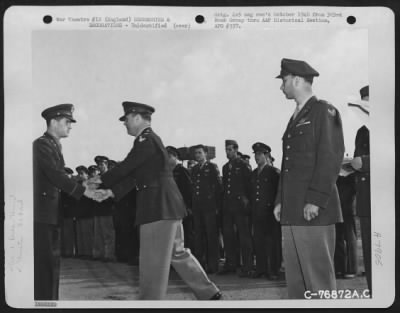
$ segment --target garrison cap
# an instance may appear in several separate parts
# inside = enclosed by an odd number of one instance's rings
[[[75,168],[77,169],[75,169],[79,174],[79,172],[83,172],[88,173],[88,170],[85,166],[81,165]]]
[[[253,143],[252,148],[254,153],[258,152],[269,153],[271,152],[271,148],[267,145],[263,143],[259,142],[258,142],[254,144]]]
[[[195,145],[189,148],[193,151],[196,149],[203,149],[203,151],[207,153],[208,151],[208,147],[202,144],[197,144],[199,145]]]
[[[92,165],[88,167],[88,171],[90,172],[99,171],[99,169],[97,165]]]
[[[150,114],[150,115],[155,112],[155,108],[154,108],[151,106],[145,104],[134,102],[126,101],[122,103],[122,104],[124,111],[124,116],[123,116],[118,120],[123,121],[124,121],[126,117],[129,113],[139,113]]]
[[[289,59],[283,58],[281,61],[281,69],[280,74],[275,78],[282,78],[286,76],[291,74],[297,76],[306,77],[310,77],[319,76],[319,73],[314,69],[307,63],[305,61]]]
[[[369,85],[367,85],[360,89],[360,94],[361,98],[363,98],[369,96]]]
[[[109,159],[107,157],[103,156],[96,156],[94,159],[95,163],[98,165],[100,163],[104,163],[102,162],[108,163],[109,161]]]
[[[73,170],[70,168],[69,167],[65,167],[64,169],[67,174],[73,174]]]
[[[173,155],[177,157],[179,159],[180,159],[180,155],[178,149],[172,146],[167,146],[166,149],[168,153]]]
[[[242,159],[247,160],[245,159],[250,159],[251,157],[249,155],[243,154],[242,157]]]
[[[74,106],[71,104],[60,104],[46,109],[41,113],[42,117],[46,120],[51,120],[49,119],[60,117],[64,117],[68,118],[71,122],[75,122],[77,121],[73,118]]]
[[[238,147],[238,145],[237,141],[228,139],[229,140],[225,140],[225,146],[233,145],[234,146]]]

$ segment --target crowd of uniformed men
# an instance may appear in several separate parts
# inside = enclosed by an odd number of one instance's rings
[[[190,248],[209,274],[237,273],[239,277],[278,279],[280,274],[284,269],[282,265],[281,229],[273,214],[274,204],[279,181],[280,170],[273,166],[274,159],[271,154],[271,149],[268,145],[258,142],[252,146],[257,168],[252,170],[249,156],[238,151],[238,143],[234,140],[225,140],[227,161],[222,170],[222,177],[218,165],[210,161],[215,157],[215,148],[200,144],[189,148],[167,147],[170,161],[174,168],[173,175],[187,208],[188,214],[183,220],[185,247]],[[62,239],[62,256],[83,258],[108,262],[113,261],[124,262],[130,265],[138,265],[139,255],[139,233],[135,223],[135,189],[118,202],[109,199],[100,203],[86,197],[76,200],[63,192],[62,196],[63,218]],[[338,183],[345,223],[337,223],[337,240],[335,256],[336,273],[351,279],[357,272],[357,258],[354,201],[354,174],[346,177],[339,176]],[[75,177],[73,169],[65,167],[67,174],[82,184],[92,177],[103,174],[118,163],[104,156],[95,156],[95,165],[77,167]]]

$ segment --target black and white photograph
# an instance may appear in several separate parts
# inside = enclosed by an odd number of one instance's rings
[[[233,307],[318,306],[389,306],[394,298],[394,208],[394,112],[394,39],[377,35],[378,28],[393,32],[394,18],[386,9],[271,7],[247,8],[160,8],[130,6],[106,9],[102,8],[11,8],[5,16],[5,221],[6,301],[14,307],[159,307],[164,299],[176,307]],[[26,17],[26,25],[15,27],[12,19]],[[376,212],[384,209],[389,220]],[[378,61],[386,74],[378,73]],[[12,42],[11,35],[21,39]],[[385,284],[393,289],[382,290]]]

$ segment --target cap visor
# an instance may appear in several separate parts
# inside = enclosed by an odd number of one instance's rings
[[[125,115],[121,117],[120,116],[119,121],[125,121],[126,117],[126,115]]]
[[[278,78],[277,79],[283,78],[283,77],[280,73],[279,75],[274,78]]]

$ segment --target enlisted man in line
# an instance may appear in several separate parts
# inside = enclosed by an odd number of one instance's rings
[[[85,197],[84,197],[79,200],[77,204],[78,208],[76,212],[76,224],[77,246],[77,256],[83,258],[92,258],[93,240],[93,219],[92,208],[93,200]],[[83,165],[81,165],[75,168],[78,175],[77,180],[79,184],[84,185],[86,184],[89,178],[89,171],[87,167]]]
[[[217,215],[221,207],[222,183],[220,173],[217,165],[207,160],[208,148],[202,144],[193,147],[194,153],[197,163],[192,169],[191,175],[193,186],[193,193],[192,204],[194,227],[195,241],[195,254],[198,259],[206,269],[207,273],[212,274],[218,272],[219,250],[219,245],[217,221]]]
[[[216,300],[221,298],[221,293],[215,284],[211,282],[197,260],[193,256],[189,249],[184,248],[184,241],[182,219],[187,214],[183,198],[173,178],[171,165],[168,161],[168,154],[160,138],[151,128],[151,118],[155,109],[149,105],[133,102],[123,102],[124,114],[120,119],[126,127],[128,134],[136,137],[132,150],[128,153],[127,157],[111,170],[102,175],[100,179],[95,180],[91,183],[98,184],[102,182],[107,189],[103,191],[103,197],[99,197],[98,201],[113,196],[117,201],[133,189],[137,189],[136,206],[136,224],[139,225],[140,239],[139,268],[139,300],[151,300],[164,299],[166,294],[170,268],[171,264],[177,272],[194,293],[197,299],[206,300]]]
[[[60,191],[64,192],[76,199],[80,199],[83,195],[94,198],[95,192],[86,187],[81,185],[75,180],[68,177],[64,169],[65,165],[60,140],[68,136],[74,122],[73,113],[74,108],[72,104],[61,104],[45,109],[41,115],[46,121],[47,129],[44,135],[33,141],[33,165],[34,213],[34,300],[59,300],[59,282],[60,266],[61,232],[62,215],[60,205]]]
[[[313,78],[320,74],[304,61],[287,59],[281,59],[281,73],[276,77],[282,79],[281,89],[287,99],[294,100],[296,104],[296,109],[282,137],[283,149],[282,167],[274,214],[282,226],[283,248],[283,254],[289,298],[304,298],[305,291],[316,292],[320,290],[336,290],[336,282],[334,264],[335,234],[335,224],[343,221],[336,182],[344,155],[344,142],[341,118],[337,109],[326,101],[317,99],[313,94],[312,88]]]
[[[184,231],[184,237],[185,247],[191,249],[189,250],[194,251],[194,228],[193,224],[192,201],[192,183],[189,171],[179,162],[180,156],[178,149],[172,146],[167,146],[166,148],[169,156],[169,160],[173,169],[173,175],[178,188],[181,193],[186,206],[187,211],[187,215],[184,217],[182,222]]]
[[[113,208],[114,204],[111,198],[99,203],[94,204],[98,207],[94,210],[94,233],[93,256],[96,259],[107,262],[115,260],[115,233],[113,213]],[[108,170],[108,163],[109,159],[105,156],[97,155],[94,160],[99,170],[99,175],[105,174]]]
[[[238,156],[238,143],[234,140],[226,140],[225,143],[226,154],[229,161],[223,167],[223,232],[226,261],[224,267],[218,274],[225,274],[231,272],[236,272],[236,267],[240,267],[240,264],[237,264],[236,249],[237,245],[236,232],[238,232],[240,249],[242,261],[242,266],[238,274],[241,277],[250,277],[252,274],[253,261],[252,246],[252,241],[249,226],[250,207],[249,206],[251,171],[247,163]]]
[[[255,156],[255,160],[257,164],[257,168],[252,172],[251,183],[251,197],[250,199],[252,211],[252,218],[254,237],[256,260],[256,270],[252,277],[258,278],[263,276],[272,279],[277,279],[281,264],[281,236],[280,225],[275,219],[273,213],[274,207],[274,203],[277,191],[279,179],[279,173],[271,166],[267,164],[267,159],[271,153],[271,149],[268,145],[258,142],[252,145]]]

